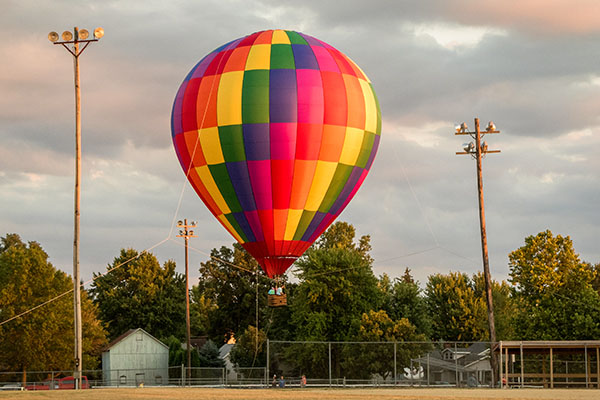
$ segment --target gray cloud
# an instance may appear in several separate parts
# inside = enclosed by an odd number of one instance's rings
[[[170,110],[177,88],[190,69],[207,53],[224,43],[255,31],[276,27],[300,30],[334,45],[355,60],[370,77],[378,95],[384,118],[382,143],[369,178],[340,218],[356,225],[359,234],[371,234],[376,273],[397,276],[408,266],[422,283],[430,273],[458,270],[473,273],[481,269],[474,161],[454,155],[466,138],[453,136],[453,123],[465,121],[472,127],[472,118],[493,119],[503,133],[485,139],[503,153],[489,156],[483,165],[491,264],[495,278],[507,277],[507,254],[522,245],[524,237],[545,229],[571,236],[583,259],[598,263],[597,239],[600,222],[596,206],[600,200],[599,121],[598,22],[593,20],[595,2],[569,3],[571,13],[563,16],[567,2],[557,1],[540,11],[533,0],[524,1],[509,9],[502,2],[426,1],[333,2],[227,1],[175,1],[35,2],[5,1],[0,19],[0,32],[5,39],[0,45],[0,187],[4,198],[0,224],[6,232],[19,232],[25,240],[39,240],[57,266],[70,271],[72,238],[73,154],[73,112],[72,61],[66,50],[50,45],[45,36],[49,30],[67,30],[74,24],[90,29],[103,25],[107,35],[82,55],[84,181],[82,211],[82,268],[86,277],[105,268],[122,246],[146,249],[169,237],[172,221],[184,217],[198,219],[200,236],[195,244],[201,252],[233,242],[185,182],[170,141]],[[478,36],[474,41],[445,46],[433,32],[440,26],[450,32],[473,28]],[[181,249],[177,242],[169,241],[152,250],[162,259],[181,259]],[[193,252],[194,263],[207,257]]]

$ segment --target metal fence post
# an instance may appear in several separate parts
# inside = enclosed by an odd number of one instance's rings
[[[329,387],[333,386],[332,385],[332,373],[331,356],[331,342],[328,342],[329,361]]]
[[[185,380],[184,382],[185,373],[184,366],[185,365],[181,364],[181,386],[184,386],[185,384]]]
[[[397,384],[397,342],[394,342],[394,386],[398,385]]]
[[[430,384],[430,362],[429,357],[430,359],[430,354],[428,351],[427,356],[427,385],[429,388]]]
[[[459,387],[458,367],[457,348],[457,343],[455,342],[454,356],[455,364],[455,381],[456,387]]]
[[[267,337],[266,359],[266,369],[265,386],[268,388],[270,373],[269,369],[270,367],[270,341]]]

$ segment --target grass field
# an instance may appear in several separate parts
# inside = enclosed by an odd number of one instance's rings
[[[405,388],[399,389],[236,389],[211,388],[139,388],[135,389],[95,389],[76,392],[72,391],[0,392],[0,400],[11,399],[27,400],[42,399],[97,400],[137,400],[141,399],[158,400],[275,400],[283,399],[314,400],[370,399],[387,400],[397,399],[406,400],[463,400],[496,399],[517,400],[522,399],[561,400],[585,400],[600,399],[600,390],[596,389],[459,389],[452,388],[420,389]]]

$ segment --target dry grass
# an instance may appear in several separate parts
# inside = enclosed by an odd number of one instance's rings
[[[327,400],[366,399],[389,400],[395,399],[404,400],[469,400],[489,399],[524,400],[534,399],[553,400],[585,400],[600,399],[600,389],[504,389],[456,389],[452,388],[420,389],[403,388],[398,389],[244,389],[200,388],[139,388],[137,389],[101,389],[85,390],[77,392],[72,391],[0,392],[0,400],[11,399],[26,400],[49,399],[89,400],[135,400],[139,399],[160,400],[273,400],[289,399],[308,400]]]

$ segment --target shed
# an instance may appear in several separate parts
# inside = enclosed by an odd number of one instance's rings
[[[157,385],[168,384],[169,374],[168,376],[169,347],[141,328],[129,330],[111,342],[102,354],[103,381],[106,386],[121,386]]]

